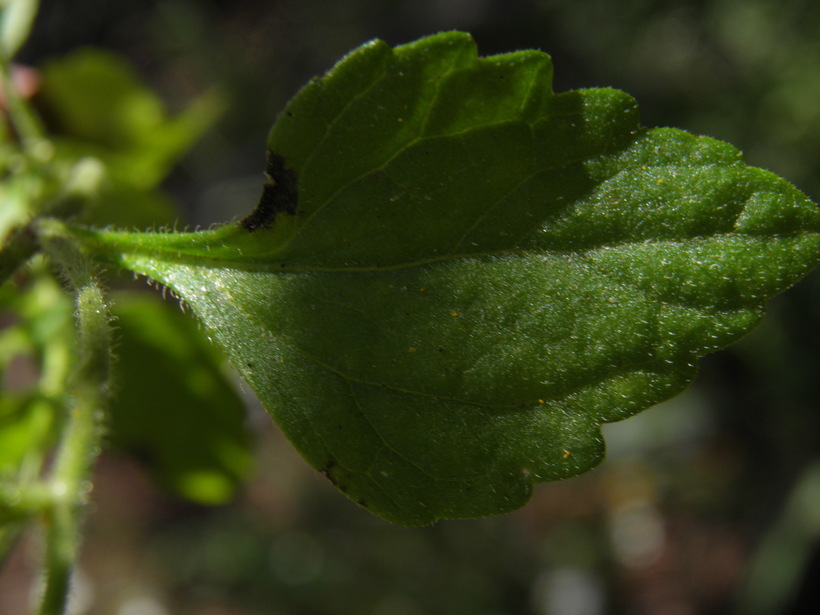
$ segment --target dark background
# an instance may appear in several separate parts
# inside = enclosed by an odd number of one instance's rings
[[[250,416],[257,433],[258,463],[251,483],[234,504],[215,508],[193,507],[155,489],[137,462],[111,452],[99,464],[76,596],[77,612],[98,615],[421,615],[425,614],[470,615],[670,615],[820,612],[810,586],[820,578],[820,566],[813,555],[820,532],[820,384],[820,278],[817,273],[771,303],[769,316],[757,330],[730,349],[704,359],[697,383],[685,394],[625,422],[607,427],[609,459],[591,474],[569,481],[540,486],[525,509],[501,518],[443,523],[422,530],[394,527],[355,507],[303,463],[250,398]],[[615,86],[637,97],[646,126],[671,125],[726,140],[744,150],[748,162],[783,175],[816,200],[820,194],[820,4],[811,0],[721,0],[682,2],[654,0],[421,0],[160,1],[44,0],[32,38],[17,60],[34,66],[88,44],[121,52],[174,110],[209,88],[220,87],[229,107],[221,122],[204,137],[167,183],[187,224],[206,225],[244,214],[253,209],[262,179],[266,134],[278,111],[306,80],[330,68],[345,52],[374,37],[397,45],[443,29],[471,31],[483,55],[538,47],[554,57],[556,91],[589,86]],[[36,564],[36,537],[28,537],[0,573],[0,614],[24,613]]]

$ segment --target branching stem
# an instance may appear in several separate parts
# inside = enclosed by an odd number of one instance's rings
[[[78,549],[78,531],[90,487],[90,475],[94,460],[99,450],[101,415],[107,405],[109,390],[110,341],[111,337],[110,318],[102,290],[94,272],[92,262],[71,243],[58,237],[52,237],[42,243],[45,250],[59,266],[76,293],[76,315],[78,323],[79,356],[71,384],[73,396],[69,406],[66,428],[48,480],[53,502],[45,511],[46,539],[45,586],[39,613],[43,615],[61,615],[65,610],[69,593],[71,573]]]

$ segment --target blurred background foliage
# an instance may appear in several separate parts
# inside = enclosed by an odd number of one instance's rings
[[[94,615],[516,615],[680,615],[820,612],[815,585],[820,576],[820,353],[820,276],[816,273],[773,303],[766,321],[738,345],[703,360],[700,379],[688,392],[632,419],[606,427],[608,461],[587,476],[539,487],[527,507],[503,518],[450,522],[419,530],[391,526],[352,505],[299,459],[240,382],[255,450],[248,483],[226,504],[206,507],[234,488],[218,478],[164,475],[155,483],[156,459],[171,455],[167,442],[114,447],[99,462],[74,603],[75,613]],[[32,37],[16,60],[36,69],[43,86],[34,95],[52,129],[66,133],[56,146],[77,153],[117,108],[137,115],[124,134],[103,130],[93,153],[121,172],[102,199],[95,223],[131,226],[206,226],[250,212],[261,189],[266,135],[278,111],[306,80],[326,70],[345,52],[374,37],[396,45],[441,30],[471,31],[483,56],[528,47],[548,51],[555,61],[555,91],[592,86],[618,86],[637,97],[646,126],[672,125],[728,141],[744,150],[748,162],[783,175],[816,200],[820,194],[820,3],[810,0],[398,0],[44,0]],[[37,537],[24,534],[0,570],[0,614],[25,613],[36,574]],[[143,382],[127,382],[129,403],[155,421],[183,403],[159,363]],[[238,412],[202,349],[168,340],[203,375],[201,395],[225,400],[226,414]],[[229,427],[216,462],[239,481],[249,462],[233,449],[249,435]],[[123,315],[122,336],[139,337],[140,317]],[[192,438],[220,439],[200,431],[195,415],[187,419]],[[120,76],[115,90],[101,90],[106,70]],[[19,429],[42,430],[39,415],[26,416]],[[88,85],[59,87],[73,69]],[[109,51],[87,67],[89,45]],[[149,347],[122,362],[152,362]],[[13,399],[4,395],[0,417],[13,416]],[[115,103],[122,92],[141,103],[120,108]],[[155,316],[173,328],[177,313]],[[144,81],[159,94],[156,99],[141,88]]]

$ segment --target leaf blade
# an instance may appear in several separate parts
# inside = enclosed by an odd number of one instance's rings
[[[604,88],[552,95],[548,80],[552,67],[546,54],[527,52],[479,59],[467,35],[443,34],[392,50],[381,42],[367,45],[310,85],[291,102],[271,133],[270,146],[296,180],[298,201],[250,229],[241,224],[202,234],[163,236],[96,235],[91,242],[118,262],[167,284],[191,305],[304,457],[352,499],[398,524],[421,525],[439,518],[490,515],[521,506],[535,483],[572,476],[597,465],[605,451],[599,424],[625,418],[684,389],[695,377],[697,357],[734,341],[760,320],[766,299],[796,282],[820,261],[820,210],[799,191],[767,172],[745,166],[739,153],[729,145],[672,129],[640,129],[633,98]],[[501,75],[513,84],[485,108],[478,104]],[[400,123],[402,103],[413,108]]]

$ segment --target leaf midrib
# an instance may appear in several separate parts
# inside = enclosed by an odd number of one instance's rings
[[[220,257],[210,258],[199,254],[181,253],[169,249],[170,258],[163,252],[160,256],[155,248],[130,245],[128,250],[116,251],[122,257],[114,260],[117,264],[144,274],[149,274],[149,269],[139,265],[138,258],[155,264],[150,267],[153,276],[158,262],[171,267],[176,265],[195,266],[207,269],[223,269],[274,274],[347,273],[388,273],[429,266],[459,260],[473,260],[477,261],[509,257],[561,257],[582,259],[598,251],[650,245],[684,245],[711,240],[729,240],[735,238],[743,238],[765,243],[783,239],[815,235],[816,233],[801,230],[788,233],[761,235],[733,232],[698,235],[677,239],[631,240],[617,243],[594,245],[583,248],[566,250],[536,249],[504,249],[444,254],[439,256],[388,265],[343,265],[339,266],[292,264],[285,261],[264,262],[233,260]],[[107,248],[102,255],[110,254],[111,250]]]

